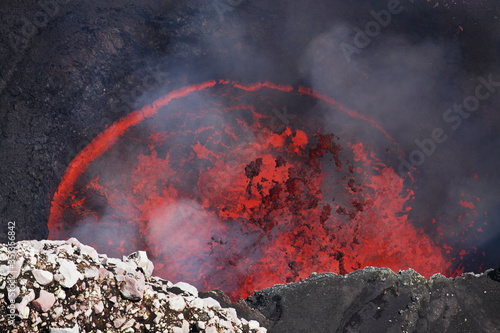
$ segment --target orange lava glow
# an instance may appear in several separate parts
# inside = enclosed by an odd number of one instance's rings
[[[170,92],[152,104],[130,114],[107,128],[76,156],[67,169],[53,198],[48,226],[51,240],[74,236],[109,255],[118,256],[144,248],[155,263],[155,274],[171,281],[186,281],[203,290],[222,289],[233,299],[250,295],[253,291],[277,284],[298,281],[307,277],[313,272],[333,272],[343,274],[368,266],[383,266],[395,270],[413,268],[426,277],[438,272],[449,273],[452,263],[424,232],[413,226],[407,217],[413,195],[393,168],[383,163],[365,143],[322,132],[322,125],[293,126],[289,124],[274,132],[268,125],[274,113],[263,110],[275,96],[301,98],[305,96],[328,103],[334,111],[343,112],[379,131],[400,151],[394,140],[375,120],[344,107],[331,98],[303,87],[298,88],[266,82],[247,85],[222,80],[206,82]],[[474,204],[464,201],[460,205],[471,208]]]

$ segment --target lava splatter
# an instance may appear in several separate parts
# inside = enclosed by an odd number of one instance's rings
[[[325,131],[322,121],[300,121],[302,112],[296,126],[288,125],[278,131],[269,126],[274,115],[265,109],[289,99],[310,98],[328,103],[335,111],[342,112],[377,129],[400,151],[394,139],[374,120],[344,107],[331,98],[306,88],[266,83],[244,84],[220,80],[190,86],[171,92],[152,104],[114,123],[82,150],[69,165],[53,198],[49,222],[50,240],[74,236],[110,255],[123,255],[141,248],[147,250],[155,263],[156,274],[172,281],[187,281],[204,290],[220,288],[234,299],[248,296],[254,290],[306,278],[313,272],[334,272],[344,274],[366,266],[382,266],[397,270],[411,267],[427,277],[437,272],[447,272],[453,264],[423,231],[414,227],[408,217],[413,192],[407,188],[393,168],[385,164],[366,143]],[[464,201],[462,206],[471,208],[472,203]]]

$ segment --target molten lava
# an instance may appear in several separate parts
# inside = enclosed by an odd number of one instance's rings
[[[186,281],[204,290],[220,288],[234,299],[275,284],[298,281],[307,277],[313,272],[333,272],[344,274],[366,266],[384,266],[396,271],[411,267],[427,277],[437,272],[449,273],[453,263],[431,239],[408,220],[409,204],[413,195],[392,167],[385,164],[369,146],[342,131],[331,133],[322,119],[312,120],[310,113],[297,111],[295,122],[276,127],[275,114],[270,110],[286,101],[305,108],[320,102],[376,129],[399,151],[395,141],[372,119],[345,108],[330,98],[305,88],[261,83],[246,85],[224,81],[210,81],[171,92],[152,104],[114,123],[82,150],[70,164],[54,196],[49,222],[50,240],[74,236],[107,254],[117,256],[141,249],[147,250],[155,265],[155,274],[172,281]],[[474,206],[464,200],[462,207]]]

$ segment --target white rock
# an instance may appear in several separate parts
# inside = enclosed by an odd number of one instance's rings
[[[220,309],[221,307],[219,302],[214,299],[210,297],[203,299],[204,307],[209,308]]]
[[[104,259],[103,257],[102,264],[104,265],[115,266],[121,262],[123,262],[120,259],[116,258],[109,258],[105,257]]]
[[[135,276],[128,275],[122,276],[117,275],[116,278],[117,282],[121,284],[119,288],[122,297],[134,301],[138,301],[142,299],[144,295],[145,285],[145,279],[143,274],[138,272]]]
[[[8,298],[10,302],[14,302],[17,298],[19,295],[21,291],[19,287],[20,286],[16,286],[12,292],[12,290],[8,290]]]
[[[99,276],[99,280],[101,281],[109,277],[110,277],[111,272],[110,272],[105,268],[104,267],[100,267],[98,270]]]
[[[183,294],[191,295],[197,297],[198,297],[198,292],[196,288],[196,287],[184,282],[179,282],[175,284],[170,288],[175,290],[177,288],[181,290]]]
[[[184,310],[186,306],[186,304],[182,296],[178,295],[172,295],[168,297],[169,308],[174,311],[180,312]]]
[[[71,288],[75,285],[78,280],[83,278],[82,274],[78,272],[76,265],[72,262],[64,259],[58,259],[57,263],[58,262],[60,266],[59,270],[62,276],[62,278],[60,281],[61,285],[66,288]]]
[[[122,332],[123,331],[131,327],[135,324],[135,320],[136,319],[132,318],[126,322],[121,328]]]
[[[62,254],[66,253],[69,255],[73,255],[74,253],[74,249],[71,245],[67,244],[64,245],[60,246],[59,246],[56,251],[56,252],[59,256]]]
[[[159,300],[158,299],[154,299],[152,303],[154,307],[158,309],[158,307],[159,309],[161,305]]]
[[[203,309],[204,304],[203,299],[197,298],[195,298],[195,299],[190,302],[189,301],[189,306],[193,308],[201,310],[202,309]]]
[[[38,260],[36,256],[32,256],[28,258],[28,262],[32,265],[33,265],[33,266],[37,264]],[[30,266],[29,268],[31,268]]]
[[[190,331],[189,327],[190,328],[189,322],[187,320],[183,320],[183,324],[182,327],[183,333],[189,333]]]
[[[217,329],[213,326],[210,326],[205,329],[205,333],[217,333]]]
[[[88,268],[85,268],[84,273],[85,278],[89,279],[93,279],[99,276],[99,271],[97,267],[91,266],[93,267]]]
[[[227,329],[231,329],[233,327],[231,323],[231,322],[221,319],[219,322],[219,326],[224,328]]]
[[[55,247],[60,246],[66,244],[66,241],[62,240],[41,240],[40,242],[42,249],[46,245],[52,248],[55,246]]]
[[[148,259],[147,254],[145,251],[138,251],[129,255],[128,258],[134,261],[137,265],[137,267],[141,268],[146,276],[149,277],[152,275],[154,269],[154,265],[152,261]]]
[[[145,291],[144,296],[150,298],[154,298],[155,294],[159,297],[158,295],[160,294],[156,294],[156,292],[152,289],[150,285],[146,285],[146,287]]]
[[[229,314],[230,319],[233,321],[239,321],[236,310],[233,308],[228,308],[226,309]]]
[[[18,303],[20,304],[15,304],[15,307],[17,311],[19,316],[23,319],[27,319],[29,317],[30,309],[28,306],[22,303]]]
[[[104,309],[104,305],[102,301],[99,301],[98,303],[94,305],[94,310],[96,314],[97,314],[101,313]]]
[[[83,245],[83,244],[79,246],[80,251],[82,255],[85,255],[91,258],[94,262],[98,262],[99,260],[98,254],[96,250],[92,247],[87,245]]]
[[[54,315],[53,317],[55,318],[59,316],[63,311],[63,307],[62,306],[58,306],[60,307],[54,308],[53,313],[54,311]]]
[[[188,322],[185,320],[183,320],[183,324],[181,328],[177,327],[173,327],[172,329],[173,333],[189,333],[189,322]]]
[[[21,270],[21,274],[25,274],[27,272],[33,271],[32,270],[31,266],[32,264],[29,260],[28,258],[27,263],[29,265],[24,265]]]
[[[57,255],[51,253],[47,253],[49,254],[46,254],[46,258],[47,262],[53,265],[55,265],[58,257],[57,256]]]
[[[10,269],[8,265],[1,265],[0,268],[0,276],[6,276],[10,273]]]
[[[21,318],[26,319],[28,318],[29,314],[29,309],[27,305],[32,301],[35,299],[35,294],[34,290],[30,290],[28,294],[24,296],[21,302],[15,305],[16,308]]]
[[[120,317],[115,319],[114,318],[113,324],[115,328],[120,328],[126,321],[126,317]]]
[[[33,300],[33,305],[38,311],[45,312],[49,311],[51,307],[52,307],[56,300],[54,294],[48,292],[44,290],[41,290],[40,293],[39,297],[37,299]]]
[[[160,322],[164,315],[163,312],[159,311],[160,312],[155,312],[155,316],[154,320],[153,320],[155,324],[158,324]]]
[[[24,241],[19,242],[23,244],[23,245],[34,249],[38,251],[37,252],[41,250],[43,248],[43,244],[37,240],[28,240]]]
[[[15,279],[17,279],[18,278],[21,271],[22,266],[24,262],[24,257],[20,257],[14,264],[13,267],[10,272]]]
[[[58,289],[55,293],[56,297],[60,299],[64,299],[66,298],[66,294],[64,290],[62,289]]]
[[[137,267],[136,263],[131,261],[129,262],[118,261],[114,270],[117,275],[130,274],[134,274],[137,269]]]
[[[77,247],[82,244],[78,241],[79,240],[73,237],[72,237],[70,238],[66,241],[66,244],[72,245]]]
[[[165,285],[164,283],[162,287],[162,288],[164,287],[171,288],[173,285],[174,284],[170,281],[165,281],[163,282],[167,284]]]
[[[259,322],[258,322],[254,320],[250,320],[248,323],[249,329],[255,329],[259,328],[260,325]]]
[[[26,303],[27,304],[35,299],[35,294],[34,290],[30,289],[28,294],[24,296],[22,301]]]
[[[46,285],[52,282],[53,280],[53,274],[50,272],[45,270],[33,269],[32,272],[37,282],[41,285]]]
[[[79,333],[79,328],[78,324],[74,324],[76,325],[72,328],[50,328],[50,333]]]

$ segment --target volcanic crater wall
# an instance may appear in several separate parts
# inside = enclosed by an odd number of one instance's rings
[[[63,174],[73,158],[95,137],[114,122],[176,88],[212,79],[224,79],[246,82],[268,81],[312,87],[336,97],[344,104],[379,121],[408,155],[417,148],[413,140],[427,138],[434,127],[444,126],[441,119],[445,110],[474,92],[480,76],[499,82],[498,5],[495,1],[467,4],[400,1],[404,10],[393,15],[390,23],[364,47],[357,47],[351,58],[347,57],[341,43],[356,46],[353,31],[374,20],[372,12],[387,9],[388,3],[381,1],[359,1],[353,4],[336,1],[307,3],[302,1],[245,1],[229,4],[218,1],[157,1],[108,3],[67,1],[20,2],[1,4],[0,87],[0,164],[1,184],[0,209],[4,231],[9,220],[16,220],[16,239],[45,239],[48,235],[47,224],[51,201]],[[498,249],[494,245],[498,240],[498,193],[495,186],[498,182],[498,104],[500,94],[494,94],[495,84],[489,98],[482,103],[481,112],[462,119],[459,131],[449,130],[447,146],[442,146],[420,167],[410,219],[433,239],[460,250],[453,256],[467,258],[467,270],[478,270],[498,266]],[[383,150],[386,143],[362,126],[336,114],[330,121],[350,123],[353,132],[364,132]],[[468,237],[455,221],[473,225],[474,234]],[[468,207],[472,201],[478,216],[460,205],[461,200]],[[394,155],[390,161],[395,170],[399,167],[400,160]],[[7,243],[7,233],[1,232],[0,242]],[[462,198],[463,192],[481,200]],[[290,112],[302,112],[290,106]]]

